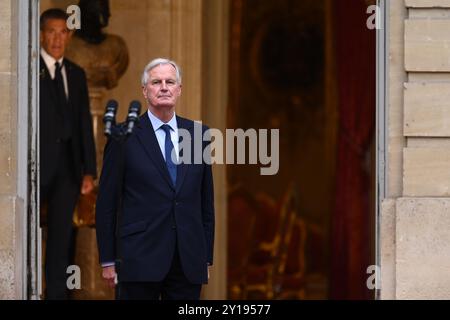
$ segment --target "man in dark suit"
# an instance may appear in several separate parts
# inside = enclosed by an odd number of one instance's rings
[[[93,190],[96,173],[95,145],[93,137],[92,121],[89,106],[89,99],[85,73],[79,66],[64,58],[65,49],[71,35],[66,25],[67,14],[63,11],[58,9],[50,9],[41,14],[40,26],[41,32],[40,82],[40,106],[39,110],[40,128],[40,197],[42,207],[47,207],[47,237],[45,271],[46,281],[46,299],[67,299],[67,268],[70,262],[70,250],[73,239],[72,219],[75,206],[80,193],[87,194]]]
[[[175,115],[176,102],[181,93],[181,78],[179,68],[175,62],[165,59],[155,59],[145,67],[142,79],[142,89],[149,109],[141,116],[139,123],[121,150],[121,145],[112,138],[108,142],[105,151],[96,209],[96,223],[100,261],[103,267],[103,276],[110,285],[114,287],[117,270],[119,283],[116,292],[117,299],[200,299],[201,285],[208,282],[209,268],[213,262],[214,228],[213,182],[211,165],[202,160],[197,163],[187,161],[177,164],[185,147],[180,148],[179,135],[181,129],[194,137],[194,127],[199,126],[200,132],[207,130],[206,127]],[[116,226],[117,200],[120,196],[122,200],[118,230],[118,236],[116,239]],[[123,183],[122,188],[118,188],[119,180]],[[201,142],[201,151],[207,146]],[[118,170],[122,164],[124,170]],[[190,154],[194,156],[193,147]]]

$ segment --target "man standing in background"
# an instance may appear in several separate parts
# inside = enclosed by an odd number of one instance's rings
[[[40,130],[40,191],[41,209],[44,205],[47,209],[47,233],[45,271],[47,299],[67,299],[67,268],[70,263],[70,250],[73,240],[73,230],[72,223],[73,213],[80,193],[87,194],[93,190],[96,176],[96,157],[86,78],[84,71],[74,63],[64,58],[65,50],[72,32],[66,26],[67,14],[59,9],[50,9],[41,14],[40,21],[41,50],[40,65],[40,103],[39,108]]]

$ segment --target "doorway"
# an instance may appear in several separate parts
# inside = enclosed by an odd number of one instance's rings
[[[280,172],[273,176],[260,176],[257,168],[249,166],[228,166],[228,298],[239,299],[370,299],[375,296],[366,286],[367,268],[375,263],[375,214],[376,206],[375,183],[376,169],[375,162],[376,32],[367,29],[366,1],[296,1],[284,0],[278,1],[234,0],[232,4],[230,63],[230,106],[226,123],[229,128],[280,128]]]
[[[289,134],[284,144],[286,155],[291,156],[286,147],[295,144],[294,159],[299,159],[304,164],[298,171],[295,167],[298,163],[292,162],[282,165],[280,173],[283,177],[280,183],[269,179],[260,184],[254,173],[243,168],[236,170],[230,166],[228,170],[228,206],[234,207],[233,199],[237,199],[238,207],[251,209],[252,203],[258,210],[258,214],[264,214],[270,217],[277,213],[281,203],[290,197],[296,199],[299,209],[299,218],[296,224],[297,231],[292,231],[294,251],[298,252],[298,244],[304,245],[302,252],[297,260],[303,259],[303,265],[298,262],[289,266],[294,271],[299,263],[304,273],[308,270],[313,270],[307,286],[299,279],[299,287],[303,286],[304,290],[299,294],[299,298],[331,298],[331,272],[328,266],[331,260],[331,214],[335,208],[335,196],[337,164],[336,151],[340,115],[336,104],[337,86],[335,82],[337,62],[333,65],[333,61],[336,57],[330,53],[334,46],[331,32],[334,28],[333,23],[329,18],[332,14],[329,1],[319,1],[317,5],[307,1],[299,6],[311,6],[319,18],[317,23],[312,25],[310,34],[303,32],[305,26],[299,23],[293,27],[303,34],[302,43],[316,44],[323,52],[316,56],[314,52],[300,54],[306,59],[321,60],[322,66],[316,62],[310,65],[292,66],[297,73],[310,69],[315,79],[280,79],[274,69],[262,70],[260,68],[273,60],[272,51],[261,53],[262,49],[278,45],[274,34],[278,32],[284,35],[284,39],[290,39],[287,30],[289,22],[284,23],[273,17],[253,30],[256,35],[248,44],[246,56],[242,56],[242,32],[250,31],[237,28],[235,22],[243,23],[244,16],[253,13],[244,5],[245,0],[235,0],[231,7],[230,76],[230,101],[227,113],[227,127],[255,127],[276,128],[286,126],[285,130],[296,132],[296,126],[288,125],[291,118],[290,110],[294,110],[294,119],[299,119],[301,135]],[[31,210],[27,229],[35,231],[29,233],[28,245],[33,255],[28,255],[28,267],[31,271],[28,280],[30,297],[39,297],[41,276],[40,243],[38,212]],[[277,108],[273,112],[266,106],[263,111],[266,118],[258,114],[260,110],[256,102],[262,105],[275,99],[277,90],[295,91],[298,85],[304,90],[299,97],[294,96],[284,100],[282,108]],[[369,149],[364,152],[363,162],[369,179],[367,186],[372,189],[375,173],[374,148],[379,145],[372,134]],[[252,2],[254,7],[252,21],[260,21],[269,14],[270,10]],[[369,213],[375,211],[374,189],[367,194],[367,201],[372,201],[366,221],[376,221]],[[31,21],[34,38],[29,40],[37,49],[38,29],[38,18]],[[35,95],[38,90],[37,66],[30,66],[34,81],[30,85]],[[39,17],[39,0],[30,2],[33,17]],[[303,147],[307,150],[315,150],[315,157],[304,159],[300,152]],[[249,85],[259,100],[254,101],[243,95]],[[237,247],[229,242],[229,264],[235,263],[233,250]],[[283,5],[288,8],[298,6],[297,1],[281,1],[279,11]],[[292,174],[288,169],[294,167],[297,185],[287,183]],[[314,168],[322,179],[312,180],[313,172],[306,172],[306,168]],[[260,221],[259,232],[263,234],[269,220]],[[275,67],[290,73],[290,66],[279,64]],[[267,88],[273,80],[280,84],[282,88]],[[359,6],[358,14],[362,14],[366,18],[364,6]],[[250,190],[243,190],[242,185],[259,186]],[[375,228],[372,223],[370,237],[375,239]],[[312,125],[320,122],[325,123],[323,129]],[[295,9],[289,16],[304,14]],[[227,237],[234,239],[236,234],[230,230]],[[370,262],[374,261],[375,252],[371,249]],[[374,248],[377,241],[370,240],[369,247]],[[257,257],[261,261],[268,258],[263,254]],[[306,229],[307,237],[302,236],[300,231]],[[229,213],[229,221],[233,224],[231,210]],[[235,51],[234,45],[240,46],[241,51]],[[262,203],[267,212],[259,210]],[[236,293],[230,289],[228,297]],[[249,110],[241,112],[248,104]],[[228,284],[234,279],[229,275]],[[233,90],[233,82],[239,83]],[[383,102],[379,102],[378,107],[384,106]],[[37,137],[37,128],[32,135]],[[375,59],[369,59],[371,63],[375,64]],[[313,101],[321,101],[317,105]],[[323,159],[316,163],[317,158]],[[235,32],[239,33],[237,39]]]

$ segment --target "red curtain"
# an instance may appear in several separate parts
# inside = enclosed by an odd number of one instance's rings
[[[366,287],[367,274],[366,269],[372,263],[371,252],[372,243],[370,225],[374,215],[369,202],[370,196],[370,176],[364,165],[373,135],[375,127],[376,53],[376,31],[367,29],[366,22],[369,16],[366,12],[367,6],[364,0],[334,0],[335,38],[338,96],[339,121],[335,205],[331,223],[331,269],[330,298],[335,299],[371,299],[374,295]]]

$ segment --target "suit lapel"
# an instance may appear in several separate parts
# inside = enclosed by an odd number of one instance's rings
[[[181,163],[177,166],[176,194],[178,194],[180,190],[187,172],[189,167],[187,164]],[[179,129],[184,129],[189,131],[192,138],[191,142],[193,142],[194,136],[193,128],[191,124],[192,122],[186,120],[177,116],[177,125]],[[180,149],[179,156],[181,159],[181,150]],[[191,144],[191,154],[193,151],[192,145]]]
[[[154,163],[157,168],[160,172],[164,179],[169,185],[173,189],[174,187],[172,182],[165,162],[155,134],[154,130],[146,112],[140,117],[140,121],[137,127],[136,134],[139,141],[143,147],[149,157]]]
[[[40,57],[40,79],[45,85],[45,86],[49,88],[50,89],[46,91],[51,93],[50,94],[51,98],[57,104],[56,89],[52,79],[49,71],[46,64],[42,57]]]
[[[76,91],[74,87],[77,84],[76,81],[74,81],[73,77],[72,66],[65,58],[63,61],[65,69],[66,69],[67,85],[67,101],[70,101],[70,94]]]
[[[80,84],[78,82],[76,78],[77,77],[74,77],[73,67],[71,63],[67,60],[65,58],[63,61],[64,68],[65,68],[67,84],[67,91],[68,89],[67,95],[66,106],[71,116],[72,117],[79,112],[79,107],[75,105],[75,104],[71,99],[71,94],[75,93],[79,90],[76,90],[76,86]]]

